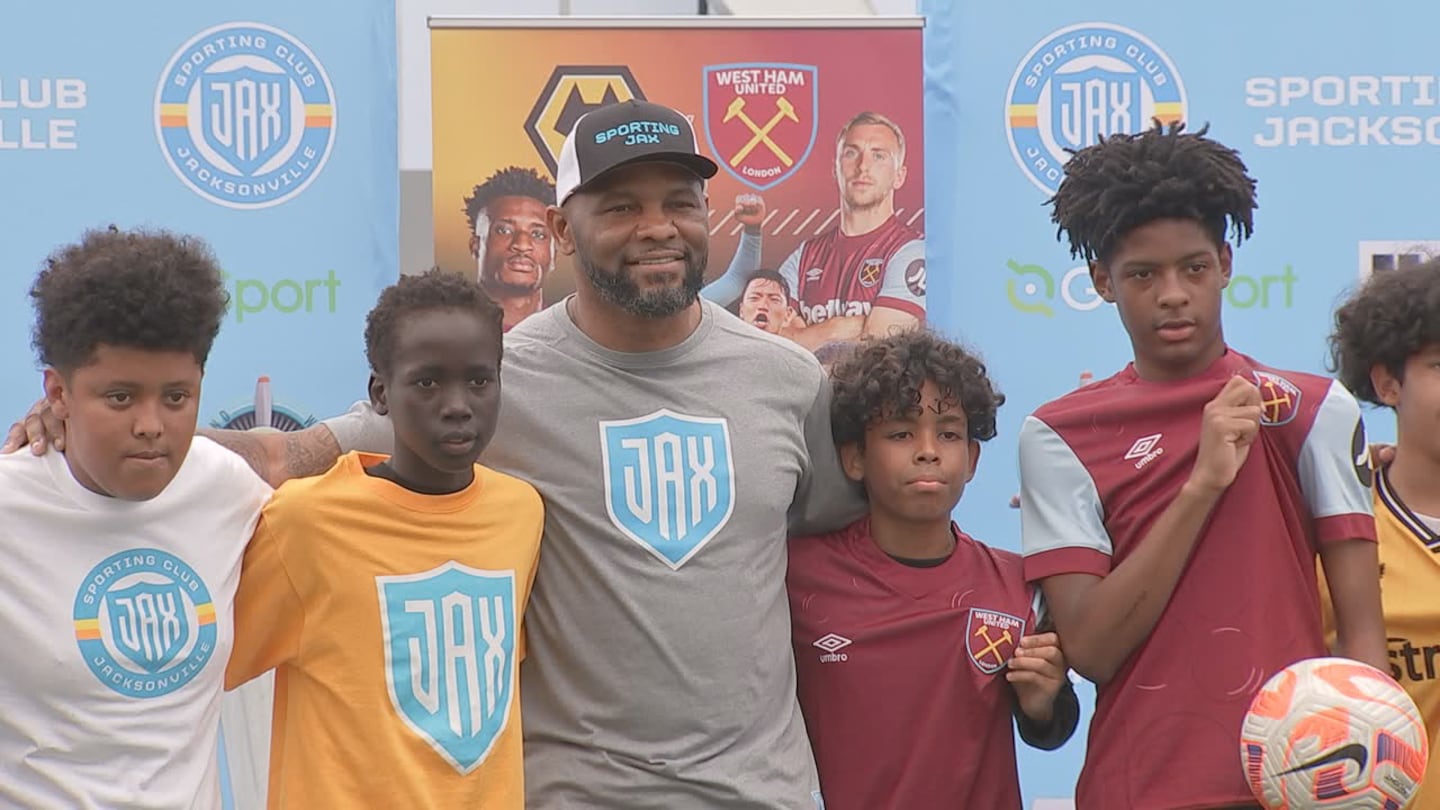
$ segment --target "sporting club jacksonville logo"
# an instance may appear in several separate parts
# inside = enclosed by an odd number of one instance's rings
[[[1186,119],[1187,99],[1181,78],[1168,56],[1153,43],[1135,31],[1108,23],[1083,23],[1056,30],[1035,45],[1016,67],[1007,95],[1006,128],[1013,157],[1032,182],[1049,195],[1056,191],[1071,150],[1079,150],[1113,134],[1141,132],[1150,127],[1154,118],[1167,123]]]
[[[169,166],[188,187],[207,200],[229,208],[256,209],[279,205],[301,193],[319,174],[333,149],[336,111],[333,89],[322,65],[303,43],[278,28],[258,23],[234,21],[199,32],[177,50],[163,72],[156,94],[154,114],[157,136]]]
[[[151,698],[169,694],[191,682],[213,658],[216,645],[215,607],[207,587],[196,571],[178,557],[160,550],[139,548],[114,554],[97,564],[80,583],[73,609],[74,630],[81,655],[89,669],[105,685],[121,695],[136,698]]]
[[[679,569],[726,525],[734,507],[734,474],[728,421],[722,418],[694,417],[663,409],[639,418],[599,422],[607,513],[618,530],[673,569]]]

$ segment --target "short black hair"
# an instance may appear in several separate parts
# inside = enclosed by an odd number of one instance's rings
[[[439,310],[463,310],[471,312],[484,322],[493,325],[497,335],[502,333],[503,311],[477,282],[463,275],[432,268],[424,274],[403,276],[394,284],[382,291],[376,305],[368,314],[364,333],[367,359],[374,373],[381,376],[388,375],[399,326],[405,318]]]
[[[867,426],[876,421],[896,415],[915,413],[921,406],[921,390],[927,381],[933,382],[940,391],[941,401],[949,406],[957,403],[966,415],[969,438],[984,441],[996,436],[996,413],[1006,399],[994,386],[980,357],[922,326],[882,338],[861,341],[831,369],[834,392],[832,407],[832,434],[837,445],[862,444]]]
[[[472,232],[481,213],[492,202],[503,197],[525,197],[534,199],[547,206],[555,203],[555,185],[544,179],[535,169],[512,166],[498,171],[481,184],[474,186],[471,195],[464,198],[465,212]]]
[[[218,263],[205,240],[162,230],[121,230],[113,226],[85,231],[79,242],[60,247],[46,259],[29,293],[37,315],[31,339],[41,363],[65,374],[88,364],[101,344],[153,351],[189,351],[203,368],[229,304]]]
[[[788,300],[791,296],[789,283],[778,271],[771,269],[761,269],[754,272],[746,282],[743,289],[747,291],[751,283],[758,280],[764,280],[773,282],[778,284]]]
[[[1411,356],[1431,346],[1440,345],[1440,259],[1432,259],[1421,265],[1392,271],[1376,271],[1334,314],[1334,329],[1329,339],[1331,369],[1337,372],[1340,380],[1359,400],[1383,406],[1370,378],[1372,367],[1382,365],[1403,382],[1404,365]]]
[[[1194,133],[1184,133],[1184,124],[1177,122],[1167,129],[1157,121],[1152,129],[1137,135],[1119,134],[1104,138],[1094,145],[1074,152],[1064,169],[1064,177],[1055,195],[1047,202],[1053,206],[1052,219],[1058,226],[1057,237],[1068,236],[1072,257],[1106,261],[1121,238],[1131,230],[1158,219],[1195,219],[1205,227],[1218,247],[1226,242],[1226,233],[1233,228],[1236,246],[1252,235],[1257,188],[1238,152],[1206,137],[1208,125]]]

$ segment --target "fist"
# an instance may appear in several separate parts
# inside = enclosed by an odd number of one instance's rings
[[[744,194],[736,196],[734,214],[735,219],[751,231],[757,230],[763,222],[766,214],[766,206],[762,197],[754,194]]]
[[[1259,433],[1262,410],[1262,402],[1258,387],[1248,379],[1237,376],[1230,379],[1220,393],[1204,407],[1198,455],[1190,480],[1207,491],[1222,491],[1233,483]]]

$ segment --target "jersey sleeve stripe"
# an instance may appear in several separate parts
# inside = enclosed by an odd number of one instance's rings
[[[1103,577],[1111,573],[1111,557],[1091,548],[1072,547],[1055,549],[1026,556],[1024,560],[1024,573],[1027,581],[1036,582],[1055,575],[1079,573]]]
[[[886,296],[876,297],[872,307],[886,307],[904,312],[922,320],[926,318],[926,312],[924,307],[912,301]]]
[[[1357,539],[1375,542],[1377,538],[1374,518],[1370,516],[1358,514],[1345,514],[1319,518],[1315,520],[1316,536],[1319,544]]]

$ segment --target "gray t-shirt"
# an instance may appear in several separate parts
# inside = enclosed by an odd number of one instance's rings
[[[481,461],[533,483],[546,500],[546,520],[537,578],[526,616],[528,653],[521,675],[528,808],[535,810],[582,808],[812,810],[822,806],[808,740],[798,706],[784,581],[787,533],[837,529],[862,514],[863,496],[841,473],[830,431],[830,385],[816,359],[802,348],[760,331],[706,301],[700,327],[679,346],[636,355],[609,351],[579,332],[562,302],[524,321],[506,335],[499,428]],[[326,423],[344,450],[390,451],[393,439],[388,422],[363,404]]]

